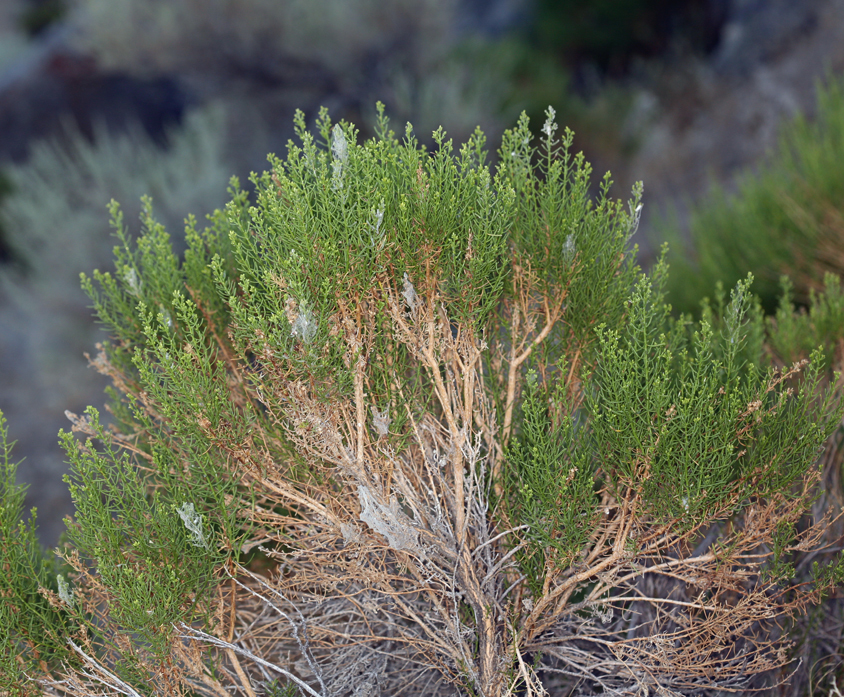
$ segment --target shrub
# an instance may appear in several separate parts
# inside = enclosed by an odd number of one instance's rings
[[[844,363],[844,294],[842,290],[840,277],[830,273],[825,276],[824,292],[818,293],[811,288],[808,308],[801,308],[799,312],[792,303],[793,295],[793,284],[786,275],[781,280],[782,293],[777,313],[768,320],[771,325],[772,348],[776,354],[789,363],[806,358],[817,347],[822,347],[827,365]]]
[[[224,200],[229,174],[225,173],[224,141],[222,137],[224,114],[220,109],[211,108],[195,112],[188,117],[184,126],[169,133],[167,148],[157,147],[138,127],[123,133],[110,132],[104,125],[97,124],[92,143],[74,125],[68,124],[62,135],[36,144],[27,162],[3,168],[10,191],[4,196],[1,219],[9,237],[8,242],[14,254],[42,285],[53,283],[59,269],[70,268],[75,286],[78,278],[73,270],[88,267],[93,256],[97,263],[106,263],[111,257],[111,232],[104,215],[110,198],[124,198],[132,202],[132,218],[137,217],[146,206],[135,204],[144,194],[154,198],[160,215],[171,225],[180,225],[190,210],[209,206]]]
[[[433,129],[445,120],[468,137],[479,121],[497,131],[503,128],[500,112],[510,86],[503,84],[502,54],[483,49],[483,41],[464,41],[456,27],[461,21],[459,1],[453,0],[325,0],[321,2],[261,0],[223,0],[212,3],[190,0],[75,0],[73,22],[77,28],[76,43],[97,57],[99,65],[136,74],[178,74],[200,85],[203,93],[230,98],[231,91],[255,104],[273,94],[272,105],[262,127],[272,134],[277,128],[277,113],[306,103],[321,104],[327,99],[343,106],[347,113],[359,113],[365,103],[366,116],[376,93],[389,102],[392,109],[421,127]]]
[[[714,186],[708,196],[692,208],[689,225],[691,243],[684,255],[673,261],[676,273],[669,287],[672,304],[679,310],[696,311],[699,297],[709,293],[718,280],[728,288],[752,270],[756,279],[755,291],[759,294],[767,311],[772,313],[777,305],[779,278],[783,273],[792,278],[794,297],[802,306],[808,302],[811,290],[823,290],[825,273],[844,274],[844,260],[841,253],[844,231],[841,202],[844,190],[844,81],[830,77],[825,86],[818,86],[817,113],[814,121],[800,115],[784,127],[778,146],[758,172],[747,172],[738,180],[738,192],[729,195],[723,187]],[[664,224],[660,235],[679,242],[678,229]],[[685,245],[676,244],[678,251]]]
[[[341,106],[345,114],[365,119],[364,130],[372,133],[369,106],[378,95],[397,118],[412,120],[424,139],[441,123],[450,123],[451,133],[467,138],[479,123],[497,136],[523,109],[540,116],[549,100],[561,105],[567,122],[578,124],[578,133],[594,146],[613,147],[631,99],[624,89],[605,88],[588,103],[571,92],[567,73],[556,56],[538,49],[521,29],[530,13],[524,0],[500,4],[497,11],[484,13],[483,3],[468,3],[463,0],[326,0],[316,2],[261,0],[223,0],[213,3],[183,0],[75,0],[72,18],[78,47],[96,56],[99,65],[139,75],[179,74],[208,97],[237,102],[239,110],[247,99],[252,143],[257,142],[255,127],[259,122],[263,140],[273,142],[278,129],[277,114],[293,107],[330,101]]]
[[[138,205],[139,198],[146,193],[155,197],[156,213],[170,226],[180,226],[191,210],[209,210],[224,203],[229,176],[220,136],[222,112],[203,110],[189,116],[182,128],[169,134],[169,148],[156,147],[143,132],[113,133],[97,128],[93,144],[74,128],[68,128],[64,138],[37,143],[27,163],[5,166],[3,175],[9,189],[0,202],[0,224],[12,258],[20,264],[0,266],[0,323],[2,327],[0,375],[26,374],[27,395],[3,394],[5,404],[28,405],[28,413],[11,409],[7,415],[12,422],[27,417],[31,435],[26,452],[32,460],[33,441],[52,442],[66,408],[78,411],[93,400],[100,400],[102,385],[93,382],[83,355],[103,335],[90,317],[90,302],[79,288],[78,272],[110,262],[114,240],[108,223],[107,204],[112,197],[131,202],[126,214],[134,232],[150,220],[151,205]],[[61,452],[49,466],[54,472],[63,470]],[[56,500],[41,489],[41,500]],[[36,465],[46,468],[43,460]]]
[[[559,138],[551,109],[536,149],[525,116],[503,138],[495,174],[485,164],[485,139],[479,131],[456,153],[440,128],[432,154],[419,147],[409,126],[400,141],[379,110],[377,137],[358,145],[354,128],[321,114],[313,137],[299,113],[287,160],[270,157],[271,170],[254,178],[254,205],[240,190],[202,233],[189,221],[184,260],[176,258],[163,227],[151,222],[135,245],[127,237],[116,202],[111,212],[121,240],[114,271],[82,280],[112,338],[94,364],[114,381],[114,429],[103,426],[95,409],[71,418],[74,432],[60,435],[73,469],[67,480],[77,508],[62,558],[69,569],[53,579],[30,571],[31,551],[14,556],[3,620],[7,645],[20,655],[4,664],[32,681],[29,689],[49,694],[295,694],[544,694],[549,690],[618,694],[736,691],[782,682],[789,662],[780,623],[818,602],[842,577],[841,561],[822,547],[830,518],[811,509],[822,473],[814,462],[843,415],[818,353],[781,371],[767,365],[762,317],[745,280],[699,324],[671,321],[664,299],[665,265],[644,276],[624,248],[638,221],[640,188],[627,206],[609,198],[607,177],[596,201],[589,198],[589,165],[569,152],[572,134]],[[799,554],[816,561],[802,581],[794,570]],[[38,634],[28,631],[29,608],[43,608]],[[8,484],[11,520],[18,520],[15,488]],[[7,522],[1,544],[18,544]]]
[[[161,72],[207,70],[209,61],[217,67],[238,62],[242,68],[272,65],[273,61],[285,56],[347,74],[348,61],[362,60],[366,53],[381,49],[407,30],[422,32],[418,39],[439,46],[454,14],[455,0],[425,0],[421,4],[404,0],[327,0],[315,5],[301,0],[283,3],[270,0],[219,0],[213,5],[194,0],[152,0],[148,2],[133,0],[74,0],[74,6],[83,11],[76,19],[84,30],[79,43],[95,53],[106,68]],[[145,29],[140,36],[136,30],[140,25]]]

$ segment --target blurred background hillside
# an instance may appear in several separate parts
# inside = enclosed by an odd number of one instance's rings
[[[824,271],[844,272],[844,0],[0,0],[0,407],[8,418],[30,504],[38,507],[41,540],[53,546],[72,507],[61,477],[65,469],[55,434],[68,424],[63,411],[80,412],[88,403],[102,408],[104,383],[83,358],[101,337],[79,288],[79,272],[111,268],[112,237],[105,205],[113,197],[121,203],[134,234],[143,193],[152,196],[155,213],[177,242],[189,212],[199,219],[226,202],[228,177],[263,170],[267,152],[285,154],[296,107],[311,121],[321,105],[359,126],[362,138],[371,134],[376,99],[384,102],[397,131],[409,120],[423,142],[440,123],[458,143],[480,125],[494,151],[501,133],[525,109],[537,125],[550,103],[600,175],[612,170],[617,197],[625,197],[635,180],[645,181],[645,209],[637,238],[646,265],[663,238],[672,240],[672,298],[678,308],[693,312],[719,279],[729,285],[752,269],[769,308],[780,273],[792,274],[797,302],[819,286]]]

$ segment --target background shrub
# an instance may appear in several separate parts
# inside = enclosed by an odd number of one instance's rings
[[[844,216],[841,202],[844,198],[844,82],[830,77],[824,86],[818,85],[817,114],[812,121],[801,115],[785,126],[778,145],[758,172],[746,172],[739,181],[735,192],[729,192],[723,187],[714,185],[708,196],[693,207],[689,222],[690,244],[685,244],[679,230],[664,224],[659,231],[663,237],[672,240],[674,276],[668,293],[676,310],[695,312],[700,298],[712,293],[717,281],[729,288],[750,270],[756,279],[754,288],[768,314],[776,309],[780,275],[785,274],[791,278],[793,299],[803,306],[809,302],[810,291],[823,289],[825,273],[831,272],[839,277],[844,273]]]

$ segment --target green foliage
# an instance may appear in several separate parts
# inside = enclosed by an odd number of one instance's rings
[[[222,111],[207,108],[188,116],[181,130],[168,134],[168,150],[155,146],[143,132],[110,133],[104,128],[95,128],[95,142],[89,142],[76,128],[68,128],[65,138],[36,143],[27,162],[3,169],[13,190],[0,201],[0,222],[16,266],[0,266],[0,287],[4,296],[3,331],[15,339],[12,345],[28,347],[25,352],[6,351],[0,371],[26,375],[27,394],[17,396],[16,403],[41,403],[45,410],[31,417],[30,432],[53,443],[55,426],[51,425],[69,407],[78,411],[86,404],[101,402],[102,384],[93,379],[83,354],[94,353],[95,343],[105,338],[90,316],[90,302],[79,286],[79,271],[111,265],[113,242],[106,212],[110,198],[128,201],[126,233],[137,234],[141,195],[147,194],[155,198],[157,216],[172,229],[181,225],[190,210],[208,211],[224,203],[229,166],[223,164]],[[53,463],[40,463],[55,470],[63,469],[59,453]],[[131,316],[137,299],[122,309]],[[181,254],[185,242],[176,240],[176,254]],[[171,289],[162,302],[170,305]]]
[[[567,302],[575,307],[589,308],[585,314],[571,313],[566,319],[566,327],[581,340],[597,316],[613,324],[621,315],[623,300],[637,275],[632,254],[619,266],[626,244],[636,229],[641,209],[641,184],[636,185],[626,212],[622,202],[609,197],[611,181],[608,173],[602,179],[597,200],[593,201],[590,195],[591,166],[586,162],[583,153],[570,154],[574,134],[566,128],[561,139],[556,137],[555,110],[549,109],[544,127],[541,151],[532,147],[527,115],[522,114],[515,128],[504,133],[499,153],[502,169],[517,195],[511,234],[516,250],[538,273],[539,291],[547,294],[553,285],[567,288]]]
[[[777,356],[789,364],[806,357],[815,349],[820,348],[823,352],[825,364],[829,366],[833,365],[842,358],[842,341],[844,341],[844,290],[839,277],[830,273],[825,276],[825,289],[821,294],[811,289],[808,309],[802,308],[798,313],[793,303],[793,285],[789,278],[784,276],[781,280],[782,293],[779,306],[774,317],[769,319],[771,326],[771,346]]]
[[[822,564],[816,561],[812,564],[812,577],[814,582],[818,584],[821,588],[828,589],[840,586],[844,581],[844,560],[839,558],[833,562],[826,564]],[[830,592],[826,590],[825,594]]]
[[[48,597],[40,592],[41,588],[58,589],[61,598],[64,578],[56,573],[61,569],[56,559],[45,555],[36,538],[36,509],[31,509],[29,522],[22,519],[26,487],[15,483],[17,466],[11,459],[12,443],[7,440],[6,418],[0,411],[0,559],[3,563],[0,578],[0,682],[0,691],[15,697],[37,694],[27,678],[39,671],[39,663],[46,664],[69,659],[67,647],[62,638],[68,633],[67,610],[49,602]]]
[[[792,483],[804,472],[834,428],[834,422],[817,419],[815,400],[821,387],[823,361],[819,353],[814,354],[799,395],[790,400],[786,390],[776,390],[785,377],[772,368],[762,373],[757,363],[740,359],[748,337],[760,334],[761,316],[751,312],[753,301],[749,291],[752,276],[737,285],[724,312],[724,328],[716,340],[712,327],[704,320],[689,341],[683,332],[662,333],[668,310],[647,279],[640,281],[629,303],[629,312],[621,328],[601,331],[601,358],[596,374],[596,388],[590,404],[595,447],[614,487],[642,487],[644,504],[657,519],[693,519],[720,508],[729,498],[744,502],[752,495],[767,497],[790,490]],[[828,395],[820,412],[829,412]]]
[[[584,415],[565,411],[566,401],[562,381],[558,381],[553,395],[547,393],[547,386],[540,386],[536,372],[530,371],[527,377],[527,390],[524,396],[521,433],[507,453],[507,464],[504,474],[504,490],[513,520],[529,527],[527,550],[521,557],[521,567],[528,575],[532,593],[540,597],[546,564],[562,567],[570,565],[584,548],[593,529],[597,512],[594,485],[594,471],[583,424],[576,423]]]
[[[267,692],[266,693],[268,697],[298,697],[302,694],[300,690],[294,683],[288,682],[275,681],[267,686]]]
[[[134,633],[163,659],[169,649],[169,633],[160,630],[191,617],[193,607],[214,584],[212,570],[225,559],[218,551],[214,533],[203,515],[196,513],[193,501],[204,504],[200,497],[204,492],[189,488],[188,483],[149,495],[148,486],[126,452],[117,451],[100,422],[96,410],[88,408],[86,426],[105,444],[102,453],[97,451],[91,438],[83,445],[71,433],[61,432],[60,437],[71,463],[71,474],[65,477],[76,507],[75,522],[69,529],[69,538],[75,548],[84,553],[95,563],[99,576],[112,594],[111,610],[120,626]]]
[[[221,359],[222,339],[229,336],[236,356],[257,356],[270,350],[285,361],[287,378],[331,383],[326,400],[353,393],[356,364],[348,357],[341,317],[358,298],[371,313],[360,342],[373,357],[369,397],[392,417],[390,432],[406,440],[407,417],[394,406],[402,402],[425,409],[428,387],[406,350],[391,337],[389,307],[377,298],[386,287],[396,290],[413,313],[434,294],[455,325],[487,332],[497,325],[500,299],[514,294],[510,256],[531,267],[536,291],[550,296],[565,291],[569,305],[589,312],[570,312],[541,355],[549,360],[562,359],[565,346],[593,344],[596,318],[617,322],[637,269],[622,253],[638,219],[640,188],[627,210],[609,197],[607,177],[594,204],[589,193],[590,169],[582,155],[570,156],[571,131],[558,140],[553,109],[548,114],[540,147],[535,147],[526,116],[503,138],[497,175],[486,166],[485,136],[478,130],[457,154],[441,129],[432,135],[437,149],[429,155],[408,126],[402,141],[393,134],[379,104],[376,138],[358,145],[356,131],[348,124],[333,124],[325,110],[317,122],[318,140],[307,131],[302,113],[295,118],[300,145],[290,144],[287,160],[270,157],[271,170],[253,179],[256,203],[250,206],[234,181],[226,213],[216,213],[203,233],[189,220],[184,264],[177,260],[164,227],[153,219],[150,199],[143,200],[141,236],[135,245],[126,232],[120,208],[112,202],[112,225],[118,237],[114,274],[97,272],[82,283],[115,341],[106,347],[109,364],[129,383],[132,395],[127,406],[117,394],[113,407],[125,430],[146,433],[142,448],[151,465],[148,477],[139,477],[93,410],[76,426],[100,440],[103,450],[61,436],[73,468],[69,481],[78,513],[71,540],[92,559],[114,596],[114,619],[161,652],[168,636],[157,629],[191,617],[185,598],[193,590],[199,599],[218,557],[194,543],[174,509],[185,500],[219,531],[224,550],[239,548],[234,500],[244,495],[226,473],[218,442],[248,443],[264,416],[230,395],[230,365]],[[577,553],[589,531],[581,514],[591,499],[591,474],[584,454],[578,454],[579,472],[574,483],[584,500],[544,521],[547,510],[557,499],[555,448],[547,439],[541,410],[534,403],[513,457],[524,459],[523,478],[539,497],[518,510],[537,525],[534,551],[552,540],[562,563]],[[556,536],[576,521],[579,539],[559,542]],[[281,405],[269,389],[259,395],[271,414]],[[557,414],[559,432],[572,436],[571,422]],[[393,377],[397,368],[407,379],[399,396]],[[150,615],[144,597],[161,598]],[[156,404],[154,419],[141,405]],[[174,468],[173,462],[190,462],[190,469]],[[172,560],[180,559],[180,574],[174,575]],[[292,456],[281,444],[278,458]],[[262,386],[259,374],[248,379]]]
[[[730,288],[750,270],[756,279],[755,289],[767,313],[773,313],[777,305],[779,277],[785,272],[795,283],[795,297],[800,304],[807,304],[812,289],[821,290],[825,273],[844,274],[839,250],[844,239],[840,202],[844,194],[844,83],[830,76],[825,85],[818,85],[817,113],[813,121],[800,115],[784,127],[777,147],[759,173],[746,172],[739,181],[737,194],[732,195],[717,186],[692,209],[689,225],[691,247],[684,257],[672,260],[674,272],[669,288],[669,297],[675,309],[688,312],[696,311],[699,298],[710,293],[717,280]],[[673,240],[675,250],[684,249],[678,232],[665,226],[660,235]]]
[[[274,170],[255,182],[259,192],[251,223],[257,234],[247,236],[245,226],[239,232],[234,255],[252,283],[266,284],[274,270],[286,278],[292,298],[318,316],[334,312],[337,295],[365,294],[379,273],[392,263],[398,275],[422,280],[433,263],[442,269],[444,301],[451,315],[462,321],[471,315],[483,326],[504,281],[505,230],[514,194],[499,177],[493,180],[485,165],[485,138],[478,130],[455,158],[452,145],[440,128],[434,135],[437,151],[429,158],[408,127],[402,143],[388,130],[381,106],[378,125],[379,138],[356,147],[356,132],[344,124],[332,125],[326,111],[322,111],[317,126],[331,153],[317,150],[313,137],[306,131],[303,114],[299,111],[296,122],[302,148],[291,147],[286,163],[271,159]],[[259,244],[262,252],[280,260],[277,269],[258,263]],[[265,311],[280,315],[284,308],[278,297]],[[339,241],[336,229],[349,231]]]
[[[754,276],[749,272],[744,281],[739,282],[744,284],[747,304],[746,311],[746,323],[742,339],[738,346],[735,359],[738,364],[766,367],[768,357],[765,352],[765,342],[771,338],[766,335],[763,309],[758,297],[750,292]],[[709,325],[713,331],[713,340],[710,345],[714,355],[719,360],[723,360],[726,343],[718,340],[725,332],[729,335],[733,331],[727,323],[734,321],[734,315],[727,302],[727,296],[721,283],[716,282],[712,301],[708,296],[701,301],[701,324]],[[686,320],[680,319],[681,325]]]
[[[792,546],[794,541],[794,531],[793,526],[785,522],[781,522],[777,529],[773,539],[773,554],[770,564],[763,570],[762,575],[764,579],[782,580],[786,580],[794,576],[795,570],[793,562],[787,561],[784,558],[790,546]],[[817,574],[813,574],[816,583],[821,580]]]

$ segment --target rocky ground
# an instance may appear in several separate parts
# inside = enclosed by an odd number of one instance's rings
[[[637,146],[632,153],[596,147],[595,170],[612,169],[623,193],[636,179],[645,181],[645,209],[639,236],[648,254],[656,213],[676,205],[682,217],[690,202],[702,198],[712,178],[729,186],[741,169],[755,166],[775,141],[779,124],[797,112],[813,113],[815,83],[828,74],[844,73],[844,0],[725,0],[727,19],[716,48],[707,58],[651,61],[634,74],[634,106],[623,127],[636,134]],[[193,64],[182,73],[128,69],[126,65],[102,66],[75,43],[72,27],[60,27],[29,46],[14,32],[15,3],[0,3],[0,158],[0,162],[25,161],[32,145],[57,132],[71,117],[85,133],[102,121],[117,131],[137,121],[154,140],[198,105],[221,102],[225,116],[223,166],[236,173],[260,168],[267,150],[283,152],[294,107],[312,109],[320,103],[351,115],[377,97],[392,46],[403,46],[400,34],[360,62],[370,81],[340,79],[317,61],[284,62],[260,75],[244,64],[205,74]],[[79,412],[88,404],[102,405],[103,382],[87,368],[81,352],[91,349],[96,338],[81,294],[51,293],[37,279],[5,264],[0,276],[0,407],[7,416],[17,458],[26,458],[19,475],[30,486],[27,505],[39,507],[41,540],[54,545],[63,529],[62,517],[73,509],[60,475],[66,470],[56,442],[56,432],[67,425],[64,410]],[[494,36],[521,21],[524,4],[509,0],[466,0],[458,16],[458,32],[474,27]],[[74,279],[80,272],[69,253],[62,273]],[[172,210],[170,217],[177,222],[187,211]],[[467,124],[476,114],[463,110]]]

